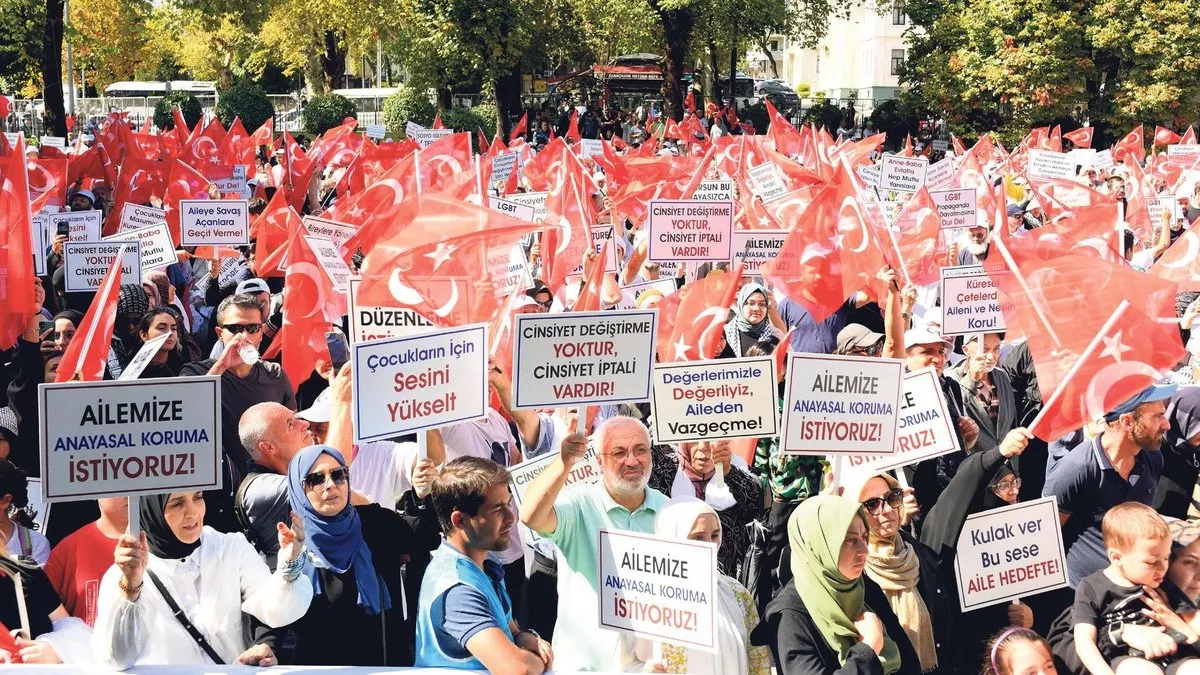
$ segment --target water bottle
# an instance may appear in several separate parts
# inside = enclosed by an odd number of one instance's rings
[[[247,365],[253,365],[260,360],[260,355],[258,349],[252,344],[248,343],[244,343],[239,346],[238,351],[241,360]]]

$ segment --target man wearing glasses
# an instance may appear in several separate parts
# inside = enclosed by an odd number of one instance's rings
[[[601,483],[575,485],[563,492],[572,465],[588,453],[588,441],[583,435],[571,434],[561,442],[560,454],[528,487],[520,509],[521,522],[557,545],[561,554],[558,566],[558,616],[553,637],[556,669],[594,671],[618,670],[619,634],[599,628],[598,606],[599,580],[598,559],[599,529],[653,533],[656,515],[668,502],[664,495],[648,486],[651,468],[651,440],[647,427],[632,417],[613,417],[596,427],[594,438],[603,479]]]
[[[243,413],[255,404],[267,402],[278,403],[294,411],[297,406],[294,387],[279,364],[254,359],[247,364],[245,356],[257,356],[261,344],[263,323],[262,306],[257,298],[248,294],[234,294],[221,302],[217,309],[215,331],[224,348],[221,356],[187,364],[181,369],[181,376],[217,375],[221,377],[222,445],[225,460],[223,489],[206,494],[208,512],[206,523],[223,532],[239,531],[238,523],[233,511],[233,494],[249,467],[252,458],[239,439],[238,428]]]

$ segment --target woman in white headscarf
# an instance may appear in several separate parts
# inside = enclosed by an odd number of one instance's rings
[[[760,620],[752,596],[736,579],[720,574],[717,580],[716,651],[711,652],[665,643],[660,644],[661,654],[656,653],[656,645],[650,640],[636,639],[630,648],[634,660],[626,665],[626,672],[686,673],[694,675],[771,675],[770,651],[765,647],[757,647],[750,644],[750,633]],[[656,534],[662,538],[710,542],[719,546],[722,530],[716,511],[704,501],[688,498],[673,500],[656,518]]]

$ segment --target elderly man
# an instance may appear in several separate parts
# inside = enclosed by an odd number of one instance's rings
[[[595,671],[617,669],[619,635],[599,628],[597,607],[600,583],[598,567],[598,532],[602,529],[652,533],[657,513],[667,504],[667,498],[661,493],[648,487],[651,468],[651,438],[645,426],[633,418],[614,417],[599,425],[593,435],[603,478],[601,483],[575,486],[563,492],[572,465],[587,454],[587,439],[577,434],[568,435],[562,443],[559,456],[528,487],[520,510],[521,522],[556,544],[561,554],[558,572],[558,619],[553,640],[557,669]]]
[[[1008,432],[1016,426],[1016,397],[1006,371],[997,368],[1002,340],[1001,334],[989,333],[968,335],[964,338],[963,351],[966,357],[947,374],[960,385],[963,395],[963,412],[978,428],[978,436],[974,450],[985,450],[998,446]]]
[[[244,532],[250,541],[271,563],[278,551],[277,523],[289,523],[291,510],[287,489],[287,469],[289,461],[302,449],[317,442],[309,430],[309,423],[295,412],[279,403],[265,402],[251,406],[242,416],[238,426],[238,435],[243,445],[248,451],[253,462],[249,471],[238,487],[234,497],[234,508]]]
[[[1109,563],[1100,529],[1101,520],[1110,508],[1122,502],[1135,501],[1150,505],[1154,498],[1164,462],[1160,449],[1170,425],[1166,412],[1167,401],[1175,392],[1177,386],[1157,384],[1151,386],[1105,415],[1103,432],[1075,447],[1053,466],[1046,480],[1043,495],[1057,497],[1064,542],[1067,547],[1068,584],[1073,588],[1086,576],[1106,567]]]
[[[986,226],[968,227],[967,239],[960,245],[957,241],[954,246],[958,249],[956,262],[958,266],[975,265],[980,265],[987,259],[990,249],[991,232]],[[1012,214],[1007,214],[1010,220]]]

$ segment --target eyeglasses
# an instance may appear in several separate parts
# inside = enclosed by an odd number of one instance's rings
[[[871,356],[877,356],[881,351],[882,344],[878,342],[870,346],[866,347],[858,346],[849,348],[846,355]]]
[[[623,450],[615,452],[603,453],[620,463],[624,461],[629,457],[631,450]],[[639,447],[632,450],[632,453],[635,459],[642,460],[649,456],[650,452],[649,448]]]
[[[244,331],[248,334],[256,334],[260,332],[262,328],[262,323],[253,323],[251,324],[221,324],[223,329],[235,335]]]
[[[992,485],[993,489],[1000,491],[1007,491],[1021,488],[1022,482],[1022,478],[1014,478],[1013,480],[998,482]]]
[[[326,472],[315,472],[307,474],[303,481],[307,490],[314,490],[325,485],[327,480],[332,480],[335,485],[340,486],[347,483],[350,470],[346,467],[340,467]]]
[[[872,498],[862,502],[862,506],[870,515],[877,516],[881,514],[885,503],[894,510],[899,509],[903,502],[904,492],[899,489],[894,489],[882,497]]]

